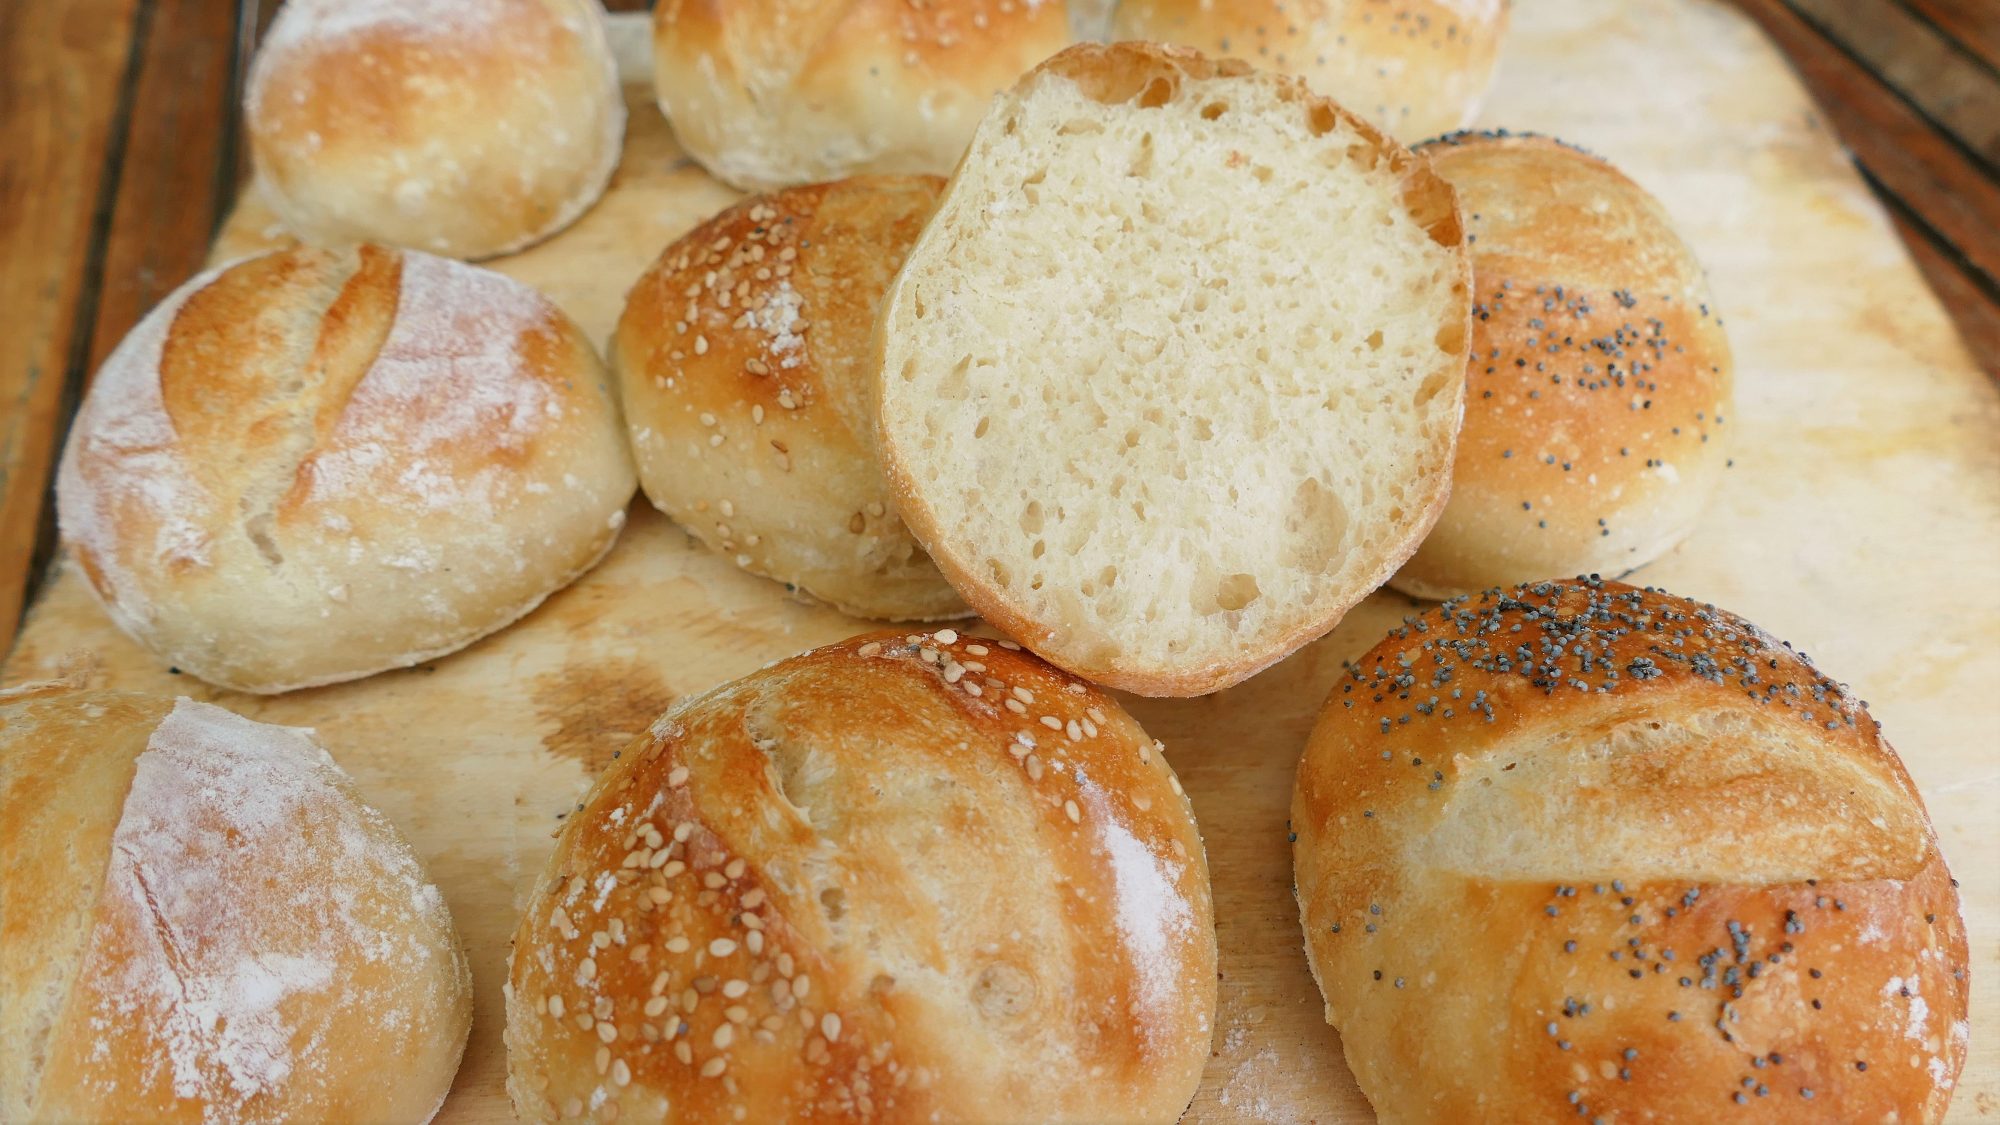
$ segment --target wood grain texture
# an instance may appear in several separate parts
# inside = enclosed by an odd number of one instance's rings
[[[2000,70],[2000,5],[1993,0],[1901,0],[1905,5],[1992,67]]]
[[[99,262],[99,209],[114,172],[131,48],[141,13],[138,0],[75,0],[63,3],[0,3],[0,248],[0,309],[5,309],[9,327],[0,346],[0,638],[11,638],[46,525],[45,501],[52,459],[73,404],[68,374],[74,367],[80,331],[89,325]]]
[[[1718,603],[1793,641],[1870,700],[1922,790],[1961,878],[1975,956],[1972,1054],[1952,1118],[1970,1121],[2000,1111],[2000,885],[1989,858],[2000,848],[2000,773],[1991,748],[1999,725],[2000,587],[1986,580],[2000,548],[2000,389],[1977,370],[1897,240],[1894,227],[1770,43],[1729,7],[1706,0],[1637,0],[1619,7],[1525,0],[1483,124],[1551,132],[1604,153],[1659,196],[1708,268],[1739,359],[1730,478],[1694,537],[1633,579]],[[671,700],[867,626],[743,574],[641,505],[608,561],[513,628],[434,664],[346,685],[270,698],[228,695],[164,670],[112,628],[71,568],[58,569],[3,677],[10,682],[47,675],[81,649],[95,653],[104,683],[210,697],[260,720],[313,725],[371,798],[407,832],[445,892],[470,948],[478,997],[473,1042],[442,1121],[510,1121],[501,1084],[500,991],[508,938],[558,823],[599,767]],[[1202,699],[1125,701],[1168,751],[1194,802],[1214,870],[1222,980],[1214,1056],[1187,1121],[1372,1121],[1343,1064],[1303,958],[1284,830],[1294,763],[1341,663],[1369,649],[1413,604],[1384,592],[1367,600],[1330,636],[1238,688]],[[682,160],[642,85],[632,87],[627,156],[607,198],[568,232],[496,267],[543,288],[602,342],[629,283],[670,239],[736,197]],[[225,257],[271,244],[268,214],[248,203],[233,216],[214,252]],[[643,67],[643,23],[619,24],[627,67]],[[1630,97],[1632,74],[1648,74],[1647,98]]]
[[[1995,382],[2000,384],[2000,295],[1981,285],[1979,277],[1956,255],[1955,251],[1924,223],[1923,218],[1886,193],[1881,193],[1900,237],[1929,284],[1951,316],[1972,357]]]
[[[1810,24],[1855,57],[1872,74],[1908,99],[1926,118],[1967,148],[1990,172],[2000,168],[2000,75],[1897,0],[1789,0],[1790,6]]]
[[[238,13],[235,4],[216,0],[152,0],[146,35],[136,52],[132,110],[122,147],[124,172],[117,180],[103,256],[102,279],[84,367],[77,373],[85,382],[143,314],[201,266],[236,185],[234,63]]]
[[[1981,30],[2000,36],[2000,0],[1935,0],[1886,11],[1873,0],[1865,0],[1851,8],[1809,0],[1736,0],[1737,4],[1766,30],[1799,72],[1815,100],[1887,204],[1905,218],[1899,229],[1909,238],[1916,260],[1984,368],[2000,374],[2000,360],[1982,327],[2000,313],[2000,226],[1995,226],[2000,190],[1994,167],[1925,114],[1923,106],[1944,104],[1948,96],[1931,85],[1940,72],[1910,65],[1896,68],[1902,88],[1868,65],[1869,51],[1887,60],[1889,53],[1873,41],[1895,36],[1878,25],[1891,20],[1909,37],[1912,14],[1930,27],[1947,29],[1963,52],[1977,53]],[[2000,96],[1989,90],[1963,111],[1974,121],[2000,121]],[[1816,26],[1796,9],[1809,6],[1836,11]]]
[[[1879,85],[1859,61],[1826,40],[1780,0],[1739,0],[1740,4],[1786,52],[1840,137],[1885,189],[1925,216],[1933,229],[1959,249],[1970,265],[1990,282],[2000,278],[2000,188],[1964,150],[1932,128],[1912,105],[1898,98],[1871,95],[1867,87]]]

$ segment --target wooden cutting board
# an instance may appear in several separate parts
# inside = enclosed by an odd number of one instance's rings
[[[1962,1121],[2000,1114],[2000,540],[2000,393],[1975,368],[1872,197],[1778,54],[1740,14],[1711,0],[1522,0],[1483,124],[1553,133],[1606,155],[1659,195],[1710,270],[1740,362],[1732,470],[1702,528],[1676,552],[1634,578],[1735,610],[1799,646],[1870,701],[1925,794],[1963,889],[1974,963],[1972,1053],[1952,1114]],[[74,570],[59,561],[3,674],[6,683],[48,676],[81,649],[95,652],[101,683],[210,698],[258,720],[316,727],[365,792],[409,834],[449,901],[472,957],[477,997],[471,1044],[441,1121],[505,1122],[501,987],[509,936],[562,814],[604,762],[674,699],[865,626],[828,609],[803,605],[700,548],[640,502],[620,545],[599,568],[516,626],[446,660],[357,683],[269,698],[235,695],[165,671],[111,626]],[[1369,1121],[1307,972],[1290,885],[1286,822],[1293,764],[1340,664],[1376,642],[1415,603],[1384,591],[1361,605],[1335,633],[1240,687],[1205,699],[1126,702],[1164,742],[1197,808],[1214,875],[1222,977],[1213,1057],[1188,1121]],[[623,164],[607,198],[557,240],[491,265],[546,290],[602,342],[626,288],[667,242],[735,197],[684,159],[650,98],[644,17],[613,18],[632,114]],[[233,216],[214,250],[218,260],[280,244],[270,213],[251,200]]]

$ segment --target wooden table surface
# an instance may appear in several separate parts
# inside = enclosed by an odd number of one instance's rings
[[[0,334],[0,654],[6,651],[53,548],[51,467],[89,374],[145,311],[196,270],[247,169],[236,126],[237,93],[257,31],[275,8],[275,0],[6,0],[0,3],[0,304],[7,330]],[[1789,56],[1895,220],[1908,246],[1981,364],[2000,379],[2000,0],[1738,0]],[[643,7],[643,0],[611,0],[612,9]]]

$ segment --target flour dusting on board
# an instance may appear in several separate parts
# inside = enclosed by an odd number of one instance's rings
[[[450,932],[442,899],[381,815],[353,799],[344,774],[304,730],[255,723],[223,709],[182,699],[148,738],[116,829],[90,958],[123,959],[96,974],[85,971],[91,1027],[141,1027],[159,1044],[147,1074],[130,1057],[114,1058],[102,1041],[86,1065],[85,1080],[108,1087],[104,1104],[148,1105],[147,1092],[170,1088],[174,1097],[201,1102],[205,1121],[244,1120],[251,1100],[278,1098],[295,1109],[308,1108],[339,1045],[333,1038],[362,1030],[388,1037],[413,1034],[409,1013],[436,1010],[431,997],[407,995],[435,954],[417,934]]]
[[[519,347],[523,333],[555,325],[555,307],[532,288],[493,272],[424,254],[404,253],[396,316],[379,355],[355,388],[324,450],[306,462],[313,501],[362,497],[374,504],[395,503],[427,510],[449,509],[486,518],[512,492],[522,474],[508,462],[526,461],[532,439],[564,410],[552,390],[526,369]],[[469,470],[459,463],[470,456],[477,466]]]

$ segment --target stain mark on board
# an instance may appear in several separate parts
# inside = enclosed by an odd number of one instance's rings
[[[613,754],[631,744],[676,698],[656,666],[634,659],[570,664],[534,679],[532,697],[538,719],[549,729],[542,737],[543,747],[552,754],[577,760],[594,775],[613,760]]]

